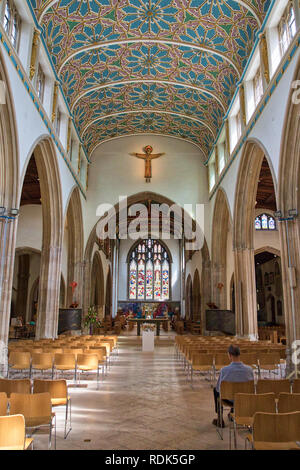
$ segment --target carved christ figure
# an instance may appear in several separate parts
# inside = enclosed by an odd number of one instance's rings
[[[152,154],[153,148],[149,145],[148,145],[143,149],[145,150],[145,154],[133,153],[131,155],[145,160],[145,178],[147,183],[150,183],[152,175],[152,169],[151,160],[157,158],[158,158],[163,155],[164,155],[164,153]]]

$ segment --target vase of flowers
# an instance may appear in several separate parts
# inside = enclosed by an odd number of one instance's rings
[[[99,328],[101,327],[101,321],[98,317],[97,311],[96,310],[94,306],[90,306],[92,307],[89,307],[87,315],[84,318],[84,327],[88,327],[91,335],[92,333],[93,335],[93,329],[94,327]]]

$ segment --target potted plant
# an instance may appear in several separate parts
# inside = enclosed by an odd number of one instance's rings
[[[98,328],[102,327],[101,326],[101,321],[98,317],[97,311],[96,310],[94,306],[90,306],[92,307],[89,307],[87,315],[84,318],[84,327],[89,327],[90,333],[91,335],[93,332],[93,328],[94,326]]]

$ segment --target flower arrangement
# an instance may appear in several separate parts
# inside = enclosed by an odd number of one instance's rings
[[[149,323],[146,323],[142,324],[142,330],[146,332],[156,331],[155,330],[155,325]]]
[[[91,334],[94,326],[98,328],[100,328],[102,324],[100,319],[98,317],[97,312],[94,306],[90,306],[92,307],[89,307],[87,315],[84,318],[84,327],[88,327],[90,328],[90,332]]]

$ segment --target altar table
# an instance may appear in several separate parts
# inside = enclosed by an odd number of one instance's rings
[[[141,324],[146,323],[151,323],[156,325],[156,335],[159,336],[160,334],[160,324],[169,320],[163,317],[161,318],[148,319],[142,318],[137,318],[127,319],[128,322],[136,322],[137,324],[137,335],[140,336],[141,328]]]

